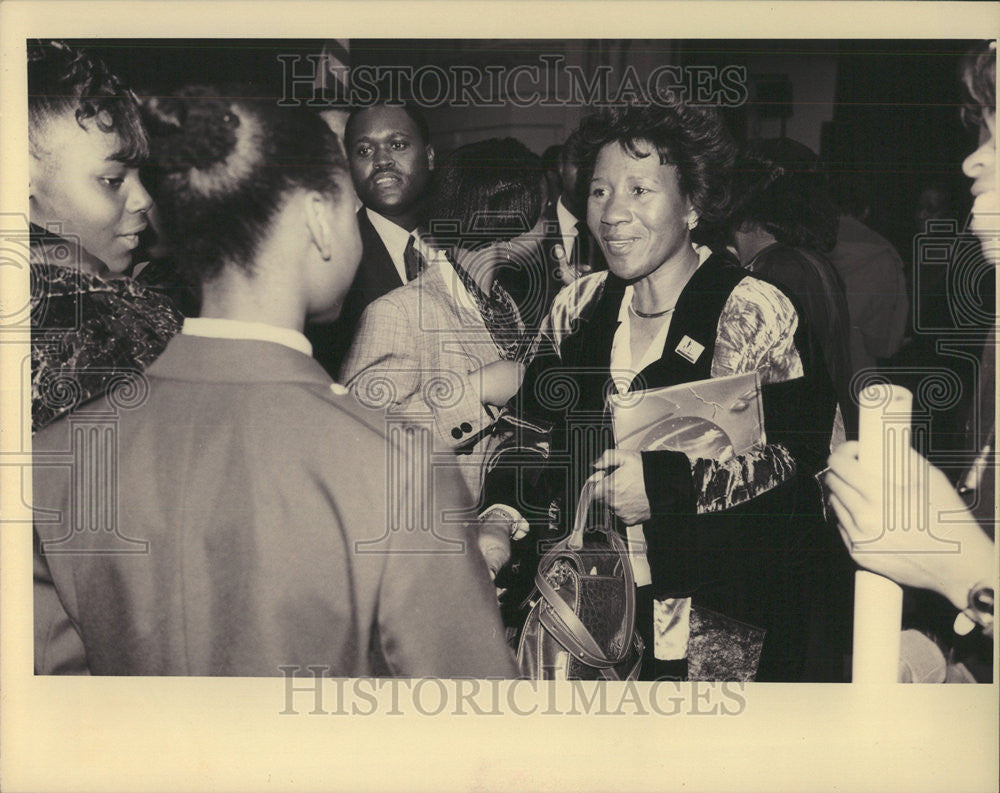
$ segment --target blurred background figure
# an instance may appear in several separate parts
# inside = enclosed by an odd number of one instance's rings
[[[550,204],[554,204],[561,192],[561,184],[559,172],[559,161],[562,147],[558,144],[547,147],[540,158],[545,180],[544,207],[548,209]]]
[[[839,210],[835,246],[826,254],[843,284],[850,319],[849,352],[851,379],[863,370],[872,369],[899,351],[906,335],[910,301],[907,289],[906,269],[900,255],[890,241],[866,224],[871,213],[871,184],[867,174],[852,172],[831,173],[830,177]],[[852,394],[856,399],[857,391],[852,387]]]
[[[838,220],[836,207],[829,195],[819,167],[819,158],[806,146],[788,138],[755,141],[745,146],[736,165],[733,189],[734,210],[729,222],[734,243],[742,266],[779,284],[790,294],[809,333],[810,359],[819,365],[806,375],[811,378],[816,423],[828,428],[832,438],[838,406],[841,424],[835,441],[857,436],[857,408],[849,388],[851,374],[847,342],[850,319],[844,289],[836,272],[824,255],[835,247]]]
[[[433,415],[435,447],[458,452],[461,471],[472,493],[478,495],[482,480],[482,466],[500,408],[515,394],[533,352],[536,333],[522,318],[521,307],[501,282],[502,271],[524,275],[537,260],[538,222],[542,208],[543,176],[538,158],[516,139],[485,140],[455,149],[438,169],[428,205],[432,237],[444,255],[413,281],[368,305],[340,376],[363,404],[420,416]],[[536,282],[523,298],[534,301],[525,309],[537,313],[540,291]]]
[[[138,100],[101,61],[60,42],[31,42],[28,49],[31,284],[32,430],[37,430],[95,397],[123,378],[138,378],[180,328],[181,315],[170,301],[126,277],[153,202],[140,181],[138,167],[148,154],[148,140],[140,120]]]
[[[578,134],[573,132],[559,149],[556,170],[558,187],[544,209],[544,236],[539,264],[544,296],[536,310],[526,314],[526,322],[537,330],[560,289],[583,275],[606,267],[603,255],[591,234],[586,222],[587,177],[580,178],[580,162],[583,152]],[[527,292],[526,284],[513,285],[512,292]]]

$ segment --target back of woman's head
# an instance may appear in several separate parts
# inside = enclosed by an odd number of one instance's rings
[[[709,224],[724,216],[728,205],[729,172],[733,164],[736,148],[717,108],[688,105],[679,101],[666,101],[660,104],[608,108],[585,118],[578,129],[580,172],[578,178],[587,194],[598,152],[609,143],[616,143],[633,157],[647,156],[651,144],[662,164],[676,166],[680,190],[691,202],[699,217],[699,224]]]
[[[432,235],[437,231],[462,248],[472,249],[497,241],[506,241],[526,232],[535,224],[541,213],[543,192],[543,174],[540,158],[519,141],[512,138],[494,138],[462,146],[450,153],[436,171],[433,185],[427,206],[427,216]]]
[[[72,114],[78,124],[93,123],[100,131],[117,135],[120,145],[113,158],[129,165],[137,164],[148,155],[147,138],[141,122],[137,98],[108,68],[100,59],[58,41],[36,41],[28,44],[28,79],[29,143],[37,157],[44,148],[41,138],[50,119]]]
[[[733,179],[733,208],[728,223],[733,230],[755,225],[769,233],[779,242],[792,246],[824,252],[830,251],[836,243],[839,213],[828,189],[818,156],[805,145],[787,138],[754,141],[746,145],[739,156]]]
[[[149,99],[144,109],[151,140],[150,188],[158,205],[164,230],[179,267],[191,278],[203,283],[212,280],[227,264],[251,272],[253,259],[263,240],[271,233],[273,221],[289,194],[297,190],[313,190],[335,198],[339,192],[338,178],[347,174],[347,166],[336,136],[318,116],[305,109],[279,108],[271,101],[240,98],[246,94],[199,86],[184,88],[174,96]]]

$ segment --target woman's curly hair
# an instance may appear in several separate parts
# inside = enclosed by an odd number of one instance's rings
[[[151,157],[144,177],[160,211],[163,229],[180,268],[196,283],[213,280],[227,263],[247,270],[288,193],[297,189],[313,190],[335,198],[341,193],[337,179],[347,175],[347,165],[337,137],[319,116],[306,109],[279,108],[271,102],[245,98],[247,93],[234,88],[228,90],[207,86],[189,86],[168,97],[149,97],[143,109],[150,135]]]
[[[679,101],[672,101],[668,103],[610,108],[584,118],[577,131],[580,149],[580,168],[579,179],[583,185],[589,185],[599,150],[610,143],[617,143],[632,156],[639,158],[647,156],[647,145],[653,145],[661,163],[676,166],[681,191],[691,202],[698,215],[699,223],[709,225],[725,217],[729,202],[729,174],[735,160],[736,146],[716,108],[689,105]]]
[[[33,151],[39,151],[41,144],[39,138],[49,120],[71,113],[82,128],[90,120],[103,132],[117,134],[121,145],[112,158],[129,165],[136,165],[148,156],[148,140],[141,121],[138,101],[134,93],[125,87],[101,60],[60,41],[30,41],[27,48],[28,68],[29,141]]]

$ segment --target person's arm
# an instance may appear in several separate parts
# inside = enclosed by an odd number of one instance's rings
[[[830,490],[830,503],[838,517],[840,534],[857,564],[904,585],[935,591],[945,597],[960,611],[968,610],[970,594],[981,585],[989,587],[991,596],[995,575],[995,547],[943,473],[911,448],[908,464],[894,467],[892,473],[895,477],[888,485],[887,496],[917,523],[901,531],[886,531],[878,484],[858,462],[858,442],[843,443],[829,458],[830,471],[825,480]],[[919,525],[921,515],[926,515],[928,525]]]
[[[40,550],[40,540],[36,532],[34,539],[34,674],[46,675],[55,674],[89,674],[84,646],[80,634],[61,600],[48,565]]]
[[[799,319],[789,299],[778,288],[754,278],[746,278],[734,289],[720,316],[711,373],[713,378],[756,371],[760,373],[765,411],[766,443],[749,452],[723,461],[708,459],[689,460],[682,452],[664,450],[630,454],[617,451],[613,465],[605,458],[594,464],[596,468],[615,469],[606,491],[611,503],[628,504],[623,521],[637,523],[652,514],[664,516],[723,511],[745,503],[791,479],[798,471],[797,456],[806,444],[816,445],[818,436],[827,444],[830,434],[805,432],[803,422],[789,417],[796,409],[809,404],[809,396],[804,392],[803,363],[795,342]]]
[[[605,278],[604,274],[583,277],[561,291],[556,298],[535,341],[534,355],[523,376],[519,390],[501,412],[494,430],[494,445],[487,466],[481,498],[484,508],[481,513],[480,544],[494,574],[503,563],[508,544],[503,539],[505,534],[516,542],[525,538],[532,527],[547,527],[548,513],[553,494],[560,489],[562,466],[550,464],[554,428],[565,423],[566,402],[562,398],[575,388],[573,373],[562,373],[561,343],[572,331],[581,313],[599,297]]]
[[[429,371],[421,362],[420,345],[436,342],[436,337],[421,333],[405,302],[390,294],[373,302],[364,310],[353,344],[341,368],[341,380],[364,406],[379,409],[390,409],[395,413],[412,414],[415,420],[433,414],[439,438],[450,449],[465,445],[494,421],[483,404],[483,386],[493,388],[492,381],[481,376],[481,371]]]
[[[482,678],[510,678],[518,676],[513,656],[507,644],[493,586],[475,540],[474,515],[463,513],[472,523],[462,520],[462,510],[468,506],[468,496],[456,471],[441,471],[435,478],[430,537],[427,532],[397,531],[388,550],[379,591],[378,632],[381,653],[395,675],[411,677]],[[432,496],[428,493],[419,495],[418,503]]]
[[[909,308],[909,298],[901,259],[894,249],[887,247],[870,258],[866,269],[871,287],[868,293],[864,311],[856,318],[852,318],[859,326],[867,352],[876,359],[888,358],[897,352],[901,346],[906,333]]]

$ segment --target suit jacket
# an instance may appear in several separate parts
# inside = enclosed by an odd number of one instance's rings
[[[354,343],[342,368],[341,379],[365,406],[389,411],[432,429],[435,449],[457,452],[462,475],[474,496],[479,495],[482,465],[490,444],[490,432],[498,412],[482,405],[480,380],[471,373],[501,357],[478,312],[457,303],[450,292],[441,268],[434,265],[407,285],[376,300],[365,310]]]
[[[362,208],[357,214],[362,246],[362,258],[352,285],[345,298],[340,316],[333,323],[311,323],[306,326],[305,334],[313,345],[315,357],[332,378],[336,378],[355,335],[362,313],[371,302],[404,284],[384,243],[368,217],[366,209]]]
[[[333,676],[367,676],[377,669],[404,676],[510,676],[516,671],[502,635],[493,586],[465,523],[440,517],[468,506],[464,485],[451,471],[437,476],[434,510],[423,507],[428,494],[405,473],[414,469],[413,455],[388,441],[381,417],[358,406],[350,395],[333,393],[330,380],[312,358],[275,343],[179,335],[148,371],[148,394],[110,394],[103,415],[83,410],[37,434],[35,441],[35,667],[37,673],[272,676],[290,665],[306,676],[310,664]],[[406,531],[386,504],[409,505],[413,515],[428,514],[427,531]],[[97,470],[86,463],[102,456],[113,465]],[[105,518],[98,531],[85,530],[95,515]],[[77,487],[82,478],[92,477],[93,485]]]
[[[527,327],[538,331],[556,296],[564,285],[559,275],[567,262],[556,202],[552,201],[545,205],[542,217],[544,235],[542,239],[538,257],[519,258],[516,269],[500,272],[498,278],[508,290],[518,306]],[[595,270],[606,269],[606,263],[601,252],[584,223],[570,252],[568,263],[574,266],[589,265]]]

